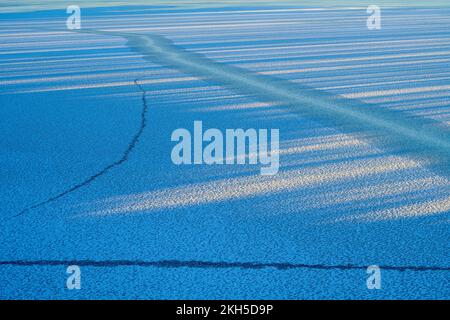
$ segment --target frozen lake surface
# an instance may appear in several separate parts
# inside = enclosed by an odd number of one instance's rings
[[[65,299],[113,298],[180,299],[449,299],[450,187],[449,182],[450,132],[450,8],[387,8],[382,11],[382,30],[368,30],[366,7],[312,8],[290,5],[203,7],[156,6],[82,8],[82,29],[77,33],[66,29],[66,10],[1,13],[0,30],[0,298]],[[260,165],[173,165],[171,133],[178,128],[191,128],[198,119],[208,128],[280,129],[280,171],[274,176],[260,176]],[[66,267],[74,263],[82,268],[82,290],[66,290]],[[366,267],[378,264],[382,273],[382,290],[367,290]]]

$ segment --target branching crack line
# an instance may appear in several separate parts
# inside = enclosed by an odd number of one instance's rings
[[[189,261],[173,260],[148,261],[138,260],[108,260],[104,261],[90,260],[16,260],[12,261],[0,261],[0,266],[62,266],[75,265],[89,267],[146,267],[169,268],[191,268],[214,269],[239,268],[242,269],[257,269],[274,268],[279,270],[300,269],[339,270],[366,270],[368,266],[348,264],[344,265],[305,264],[285,263],[240,262],[223,262],[199,261],[193,260]],[[379,265],[378,267],[383,270],[400,271],[450,271],[450,267],[430,266],[399,266]]]
[[[146,96],[147,92],[139,82],[140,79],[135,79],[134,82],[137,87],[142,91],[142,107],[140,115],[140,125],[137,131],[129,143],[126,149],[123,153],[120,159],[108,165],[101,170],[95,174],[89,177],[82,182],[73,186],[70,188],[56,195],[51,197],[46,200],[32,205],[24,209],[13,217],[14,218],[18,217],[32,210],[50,203],[55,201],[75,191],[88,185],[98,178],[106,174],[111,170],[116,167],[121,165],[127,161],[131,152],[133,151],[138,143],[147,124],[147,119],[148,105]]]

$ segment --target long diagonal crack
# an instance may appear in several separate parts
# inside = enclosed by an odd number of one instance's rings
[[[134,82],[137,87],[142,91],[142,107],[140,115],[140,123],[139,127],[137,131],[132,138],[127,147],[123,153],[120,159],[108,165],[95,174],[89,177],[83,181],[69,188],[64,191],[45,200],[27,207],[13,217],[13,218],[21,216],[29,211],[40,207],[55,201],[71,193],[88,185],[94,181],[98,178],[106,174],[111,170],[121,165],[126,162],[129,158],[130,153],[134,150],[139,141],[146,126],[147,122],[147,117],[148,105],[146,96],[147,92],[139,82],[139,79],[135,79]]]

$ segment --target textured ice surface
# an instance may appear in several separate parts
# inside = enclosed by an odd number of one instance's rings
[[[229,6],[225,9],[140,7],[83,9],[83,34],[65,30],[66,11],[3,14],[0,23],[0,198],[2,225],[0,229],[0,298],[13,298],[449,298],[449,232],[450,190],[447,171],[450,82],[450,10],[445,8],[423,9],[391,9],[383,11],[383,28],[375,32],[365,29],[367,15],[364,8],[312,10],[294,6],[258,7]],[[281,172],[273,177],[261,177],[256,166],[174,166],[170,160],[172,130],[192,127],[194,119],[211,128],[280,128]],[[65,290],[65,266],[74,263],[82,267],[82,290]],[[367,290],[365,267],[374,264],[382,267],[382,290]],[[161,41],[154,46],[136,44],[133,39]],[[148,105],[142,133],[143,97]],[[349,109],[365,117],[344,116]]]

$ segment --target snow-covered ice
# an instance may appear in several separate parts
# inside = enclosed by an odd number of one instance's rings
[[[65,9],[25,6],[24,12],[11,12],[14,5],[4,6],[0,22],[0,298],[43,298],[256,299],[448,299],[450,295],[450,187],[449,183],[450,135],[450,6],[385,7],[382,30],[366,29],[367,9],[356,1],[342,7],[277,4],[212,6],[201,3],[164,5],[163,1],[150,5],[82,8],[82,29],[78,32],[67,30]],[[274,176],[261,176],[259,165],[174,165],[171,160],[171,133],[178,128],[190,128],[197,119],[209,128],[280,128],[280,171]],[[77,263],[82,269],[82,290],[66,290],[66,266]],[[378,264],[382,271],[382,290],[367,290],[366,267]]]

